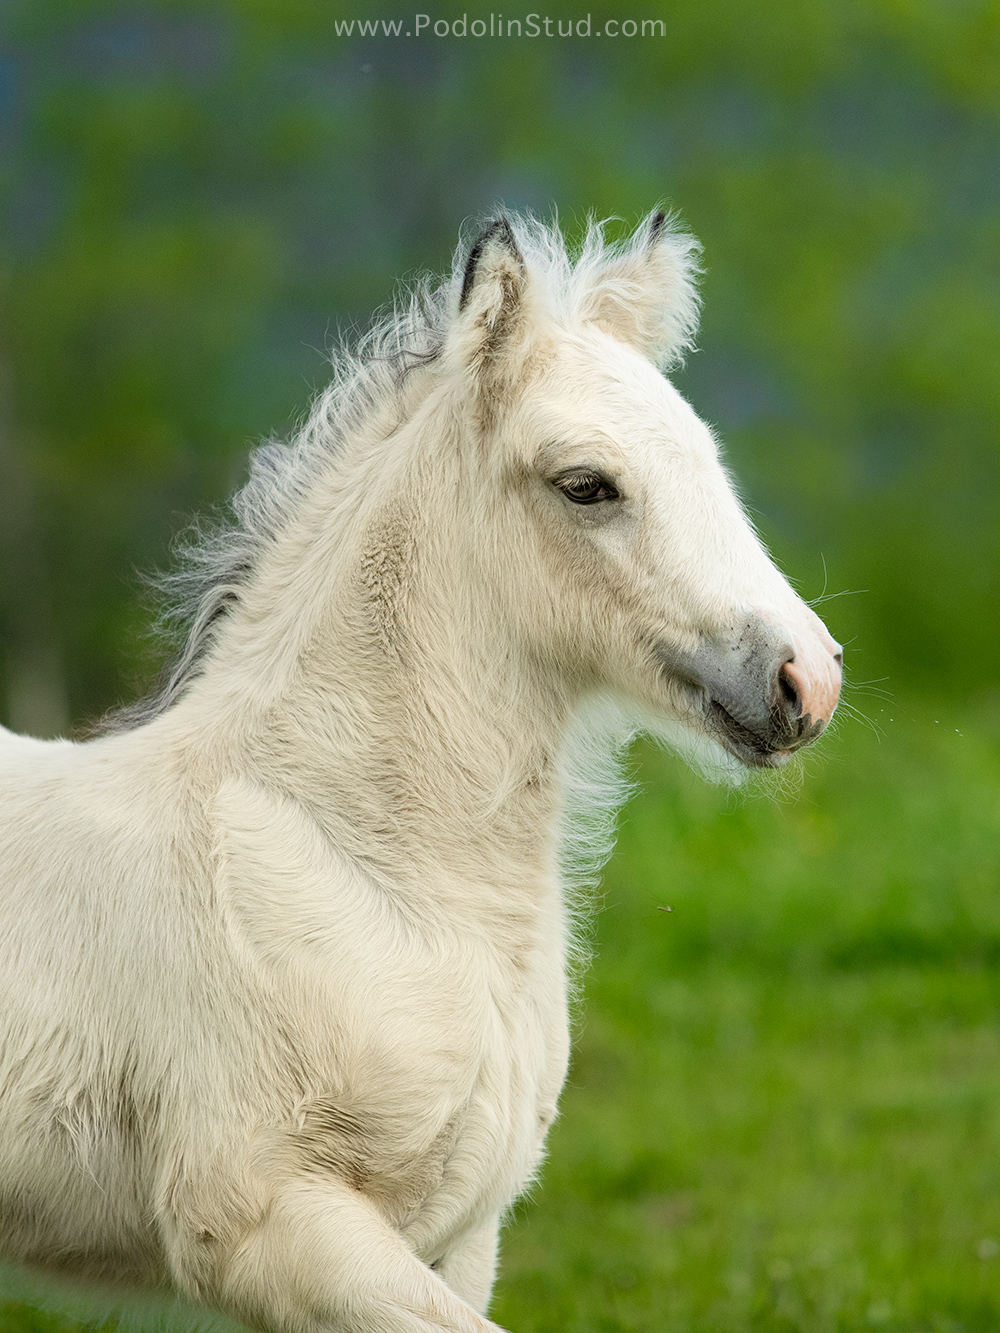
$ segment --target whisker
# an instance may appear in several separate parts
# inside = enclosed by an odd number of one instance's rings
[[[808,605],[812,607],[843,597],[868,594],[871,591],[867,589],[847,589],[831,593],[826,593],[824,587],[824,592],[814,599],[806,599]]]

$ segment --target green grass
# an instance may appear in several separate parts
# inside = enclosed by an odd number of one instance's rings
[[[5,1333],[61,1333],[72,1326],[61,1319],[44,1313],[19,1303],[0,1303],[0,1328]]]
[[[494,1317],[519,1333],[600,1333],[637,1329],[668,1333],[837,1333],[852,1329],[920,1333],[998,1333],[1000,1321],[1000,719],[987,708],[955,720],[920,705],[885,712],[882,740],[850,722],[808,769],[800,791],[769,796],[707,787],[670,758],[643,749],[638,758],[644,790],[627,808],[595,930],[597,957],[587,979],[575,1058],[543,1178],[506,1233]],[[0,1333],[62,1333],[73,1326],[0,1305]]]
[[[543,1179],[507,1234],[495,1317],[521,1333],[644,1329],[673,1333],[818,1333],[878,1329],[933,1333],[997,1333],[1000,1321],[1000,770],[995,718],[946,722],[941,713],[902,706],[885,714],[882,740],[850,723],[810,768],[799,794],[770,800],[708,788],[658,754],[642,755],[643,792],[627,809],[617,856],[609,867],[574,1063]]]

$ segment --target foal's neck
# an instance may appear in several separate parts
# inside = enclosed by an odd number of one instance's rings
[[[256,676],[281,682],[241,729],[249,738],[249,762],[264,782],[276,782],[311,811],[341,850],[353,855],[400,892],[469,903],[471,886],[482,909],[510,910],[516,901],[535,903],[557,894],[556,841],[561,802],[559,759],[569,719],[567,702],[516,644],[485,600],[462,542],[463,516],[435,509],[433,524],[405,507],[396,489],[341,524],[335,541],[306,525],[284,557],[284,586],[268,593],[274,613],[255,618],[256,638],[238,625],[224,655],[247,677],[246,653],[260,653]],[[291,605],[302,609],[281,631],[274,626]],[[328,558],[316,557],[326,539]]]

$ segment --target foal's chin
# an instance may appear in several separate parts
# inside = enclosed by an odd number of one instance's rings
[[[748,770],[753,771],[778,769],[787,765],[794,757],[796,751],[788,750],[766,751],[728,745],[724,747]]]
[[[781,768],[788,764],[795,754],[794,748],[776,747],[757,737],[743,728],[723,710],[714,704],[706,721],[708,733],[722,748],[746,770],[755,771]]]
[[[638,725],[656,741],[676,754],[703,779],[720,785],[741,786],[755,774],[763,774],[785,768],[796,757],[801,746],[771,747],[763,740],[755,744],[750,737],[743,737],[718,724],[712,716],[699,711],[693,717],[690,712],[680,718],[656,711],[644,711]]]

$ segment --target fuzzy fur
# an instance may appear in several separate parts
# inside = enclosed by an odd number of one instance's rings
[[[625,793],[614,757],[637,727],[652,728],[707,765],[735,766],[707,733],[698,688],[664,668],[662,644],[681,652],[753,611],[785,625],[806,661],[824,632],[769,561],[734,497],[709,432],[658,371],[689,346],[695,324],[694,242],[654,217],[617,247],[594,225],[574,260],[556,230],[522,218],[486,232],[474,259],[437,287],[427,283],[335,364],[335,378],[295,442],[261,449],[228,526],[198,536],[168,590],[188,634],[160,692],[83,744],[0,736],[0,1253],[57,1272],[174,1291],[272,1333],[482,1333],[502,1216],[536,1173],[566,1070],[573,904],[610,850],[614,810]],[[621,497],[611,505],[575,506],[558,488],[573,469],[612,474]]]

